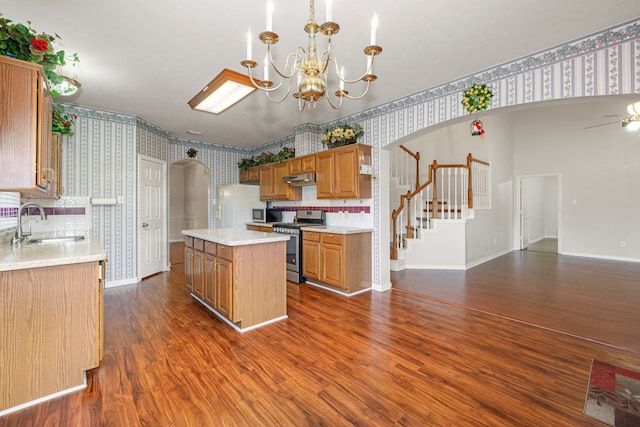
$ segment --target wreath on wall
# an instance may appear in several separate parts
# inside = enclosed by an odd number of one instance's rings
[[[490,101],[493,95],[487,85],[482,85],[474,84],[472,87],[464,91],[464,95],[461,103],[468,112],[471,113],[487,109],[490,105]]]

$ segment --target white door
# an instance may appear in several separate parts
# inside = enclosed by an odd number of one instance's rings
[[[140,156],[139,165],[139,184],[140,206],[139,222],[140,244],[140,277],[143,278],[164,270],[167,243],[164,230],[165,216],[165,189],[166,183],[165,162]]]

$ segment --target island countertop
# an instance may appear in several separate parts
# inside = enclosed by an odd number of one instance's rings
[[[89,233],[74,233],[74,235],[84,235],[84,240],[74,242],[37,244],[23,243],[13,246],[5,242],[0,243],[0,271],[8,271],[24,269],[98,261],[106,259],[106,252],[98,240]],[[34,234],[29,240],[45,237],[62,237],[55,234]]]
[[[193,237],[228,246],[240,246],[285,241],[290,239],[289,235],[260,232],[243,229],[229,228],[221,228],[217,229],[205,229],[183,230],[182,234],[186,236]]]

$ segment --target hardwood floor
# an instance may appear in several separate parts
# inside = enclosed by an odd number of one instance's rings
[[[515,425],[598,426],[602,424],[582,414],[590,366],[592,358],[640,370],[640,354],[473,309],[465,308],[460,302],[444,302],[416,293],[422,277],[404,273],[409,289],[367,293],[348,298],[305,285],[288,284],[288,319],[244,334],[237,333],[192,299],[183,283],[184,264],[172,261],[173,269],[130,286],[105,290],[105,356],[101,367],[89,372],[87,389],[0,418],[0,426],[319,426],[323,425],[492,426]],[[517,288],[573,276],[577,284],[611,282],[580,270],[574,262],[551,262],[551,258],[527,260],[530,255],[553,256],[541,253],[517,254],[470,275],[474,279],[464,291],[474,296],[473,287],[482,287],[485,300],[498,301],[510,278],[535,274],[537,278],[514,283]],[[636,343],[640,341],[637,320],[619,318],[612,328],[634,330]],[[448,287],[464,287],[464,273],[454,281],[443,272]],[[638,302],[638,286],[620,291]],[[549,317],[557,315],[548,305],[540,304]],[[610,309],[627,305],[613,298]],[[591,317],[590,323],[598,328],[601,320]],[[548,297],[555,296],[556,289],[547,287]],[[504,307],[512,303],[508,291]],[[403,277],[394,277],[394,283],[405,282]],[[439,281],[437,273],[428,280]]]
[[[545,238],[529,244],[528,248],[526,250],[532,251],[543,252],[558,253],[558,238]]]

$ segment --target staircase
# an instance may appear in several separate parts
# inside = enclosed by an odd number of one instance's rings
[[[416,266],[416,261],[421,268],[456,268],[464,264],[465,247],[464,235],[465,223],[474,216],[474,209],[490,209],[490,163],[473,158],[471,153],[467,154],[466,162],[458,164],[440,164],[435,160],[429,165],[426,180],[420,184],[420,154],[412,152],[403,146],[392,155],[391,179],[392,205],[394,199],[400,201],[391,216],[391,270],[398,271],[404,269],[407,265]]]

